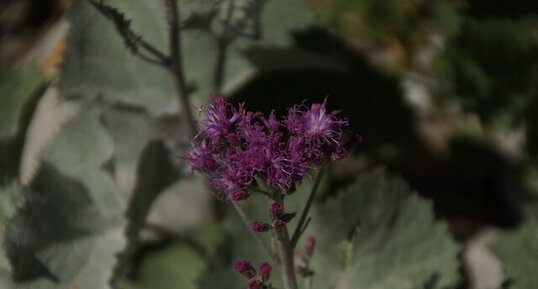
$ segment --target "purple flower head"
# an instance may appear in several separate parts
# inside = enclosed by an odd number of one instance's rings
[[[191,150],[185,157],[185,159],[189,164],[192,168],[194,170],[208,171],[212,169],[216,166],[216,163],[212,156],[213,152],[214,152],[213,148],[209,146],[205,140],[202,140],[200,143],[191,145],[193,148]]]
[[[261,289],[262,287],[262,282],[258,280],[254,279],[250,279],[252,280],[249,280],[247,289]]]
[[[313,255],[316,243],[316,241],[315,237],[311,236],[309,237],[308,237],[305,243],[305,252],[309,259],[312,255]]]
[[[270,225],[267,223],[258,221],[254,221],[251,225],[251,227],[252,231],[257,232],[265,232],[269,230],[270,229]]]
[[[279,219],[280,217],[284,212],[284,208],[282,203],[280,202],[274,202],[271,204],[271,208],[270,212],[273,219]]]
[[[245,260],[240,260],[235,262],[234,268],[237,272],[246,277],[250,279],[255,277],[254,276],[256,275],[256,271],[249,261]]]
[[[270,278],[271,270],[272,268],[270,264],[266,262],[265,262],[261,264],[259,268],[259,274],[262,281],[265,282]]]
[[[274,113],[274,111],[272,111],[268,118],[264,118],[263,121],[266,127],[269,131],[278,131],[281,125]]]
[[[312,104],[310,110],[306,111],[304,115],[305,121],[305,135],[322,140],[328,144],[332,144],[338,146],[341,136],[341,129],[343,126],[347,126],[347,120],[337,118],[338,111],[327,113],[326,108],[326,100],[320,104],[318,103]]]
[[[219,142],[221,136],[227,133],[229,126],[233,123],[234,119],[229,117],[228,114],[229,106],[227,102],[224,98],[219,96],[219,97],[214,98],[208,107],[202,109],[201,113],[204,118],[201,124],[201,129],[200,134],[205,137],[209,138],[213,143]]]
[[[329,157],[338,160],[347,156],[348,147],[342,144],[342,129],[347,126],[347,120],[338,117],[338,111],[329,112],[326,108],[326,102],[313,104],[309,107],[303,104],[294,106],[289,109],[286,117],[280,120],[272,111],[267,117],[258,112],[248,111],[243,103],[235,108],[222,97],[216,97],[201,112],[201,126],[199,134],[194,138],[192,148],[185,158],[194,170],[202,171],[208,177],[211,185],[219,198],[227,202],[239,201],[247,198],[256,177],[260,177],[270,189],[287,194],[293,192],[294,188],[308,175],[308,171],[324,162]]]

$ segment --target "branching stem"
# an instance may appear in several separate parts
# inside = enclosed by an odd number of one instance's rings
[[[299,220],[292,236],[291,243],[292,248],[295,248],[301,236],[305,229],[305,223],[307,220],[307,218],[318,188],[323,174],[326,167],[328,163],[326,161],[321,167],[316,177],[316,179],[311,191],[308,197],[308,199],[302,212]]]
[[[182,56],[181,49],[180,21],[179,10],[177,0],[165,0],[166,8],[166,16],[169,33],[169,45],[170,63],[169,68],[172,73],[178,93],[180,102],[182,106],[185,117],[191,131],[191,137],[195,135],[197,130],[197,127],[193,117],[191,104],[187,88],[181,56]]]
[[[166,66],[169,61],[168,57],[156,47],[145,40],[139,35],[129,28],[128,21],[120,11],[98,0],[87,0],[91,5],[106,18],[114,24],[118,32],[125,42],[129,49],[136,56],[149,63],[160,66]],[[148,56],[144,53],[150,54]]]
[[[217,56],[215,69],[213,79],[213,88],[216,94],[221,94],[222,84],[224,79],[224,75],[226,64],[227,50],[232,37],[230,34],[230,29],[232,21],[233,13],[234,8],[235,9],[235,0],[229,0],[229,4],[223,26],[223,31],[221,35],[216,35],[217,52]]]
[[[285,289],[298,289],[297,282],[295,273],[294,258],[294,251],[290,241],[289,235],[286,226],[278,233],[278,239],[280,247],[280,256],[281,262],[282,277]]]
[[[260,237],[257,233],[252,231],[250,227],[250,223],[248,218],[243,210],[240,205],[235,202],[232,202],[233,206],[241,219],[246,226],[248,230],[254,238],[259,244],[266,252],[271,259],[278,265],[281,264],[281,263],[277,255],[273,252],[268,244],[262,239]]]

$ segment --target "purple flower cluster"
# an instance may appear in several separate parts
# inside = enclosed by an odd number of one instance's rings
[[[249,261],[244,260],[240,260],[235,263],[235,270],[242,275],[248,279],[248,289],[261,289],[270,288],[270,286],[265,283],[269,280],[272,268],[270,264],[266,262],[262,263],[259,267],[258,271],[253,267]]]
[[[338,111],[326,112],[326,102],[313,104],[309,108],[303,104],[291,107],[285,117],[280,120],[272,112],[268,117],[258,112],[247,111],[243,104],[235,108],[222,97],[217,97],[201,111],[202,117],[200,132],[194,139],[191,150],[185,158],[194,170],[198,170],[209,176],[213,188],[218,192],[217,196],[231,203],[247,198],[250,193],[249,188],[258,176],[266,185],[283,193],[288,193],[303,180],[309,169],[318,165],[328,158],[341,159],[347,155],[347,150],[342,143],[342,129],[348,125],[347,120],[338,117]]]

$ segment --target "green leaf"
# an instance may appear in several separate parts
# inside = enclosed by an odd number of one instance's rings
[[[311,235],[316,237],[318,244],[310,266],[316,273],[312,280],[313,288],[331,288],[340,289],[363,288],[377,289],[394,288],[446,288],[455,285],[458,280],[458,247],[452,239],[447,230],[446,224],[435,220],[431,204],[414,194],[401,179],[389,176],[382,170],[377,170],[359,178],[357,182],[324,203],[315,203],[311,224],[305,235]],[[216,288],[223,284],[230,288],[245,286],[245,280],[233,270],[233,261],[240,259],[249,259],[255,266],[264,261],[270,261],[265,253],[252,238],[247,229],[233,211],[222,226],[226,233],[224,239],[201,282],[201,288]],[[243,202],[247,215],[253,220],[267,221],[269,202],[256,195]],[[286,207],[289,211],[299,210],[303,205],[311,184],[306,184],[298,189],[288,200]],[[275,285],[280,284],[279,273],[276,269],[271,281]],[[298,250],[303,250],[303,244],[299,241]],[[263,238],[268,238],[270,234],[259,234]],[[290,227],[294,227],[293,221]]]
[[[141,288],[148,289],[174,289],[178,288],[193,289],[197,288],[196,281],[205,268],[205,262],[202,256],[200,255],[188,245],[181,243],[176,243],[168,247],[155,253],[150,253],[143,261],[140,266],[140,278]]]
[[[166,245],[156,246],[152,245],[148,250],[144,250],[141,259],[138,272],[137,287],[141,289],[198,288],[196,284],[199,279],[205,278],[204,272],[207,266],[207,262],[214,256],[217,245],[221,240],[222,234],[222,230],[219,223],[209,221],[200,226],[186,236],[174,235],[167,236],[171,238],[171,242],[163,243]]]
[[[169,186],[180,177],[179,171],[172,163],[169,151],[161,140],[154,140],[148,144],[142,154],[137,171],[137,183],[135,187],[133,195],[129,203],[126,215],[128,220],[126,235],[128,243],[127,246],[119,256],[119,261],[115,269],[115,275],[119,275],[126,265],[131,259],[138,248],[138,240],[140,231],[146,223],[147,216],[158,195],[163,192],[165,188]]]
[[[67,47],[61,70],[60,87],[63,95],[70,97],[102,98],[111,103],[119,103],[133,107],[146,109],[150,114],[157,115],[176,112],[178,108],[175,90],[171,77],[165,69],[144,62],[135,57],[124,45],[123,41],[110,22],[85,0],[77,0],[72,3],[68,13],[68,18],[71,23],[71,27],[67,43]],[[164,18],[164,7],[161,1],[115,1],[104,2],[118,8],[130,20],[132,29],[160,49],[164,51],[167,46],[166,38],[167,34]]]
[[[16,70],[4,70],[0,71],[0,92],[2,96],[2,106],[0,106],[0,115],[3,119],[0,123],[0,139],[4,139],[10,137],[14,137],[21,128],[21,116],[25,107],[35,93],[44,83],[44,79],[38,72],[33,69],[27,68],[28,69]]]
[[[4,186],[0,188],[0,236],[3,236],[3,230],[7,219],[13,215],[15,208],[13,198],[14,200],[14,192],[16,191],[13,186]]]
[[[141,228],[145,223],[145,219],[154,201],[159,193],[179,179],[180,173],[178,169],[172,163],[170,152],[161,140],[156,140],[149,143],[142,154],[139,166],[137,172],[137,182],[133,196],[130,201],[129,208],[127,212],[130,223],[128,234],[130,238],[135,238]]]
[[[15,177],[18,173],[20,165],[19,163],[25,139],[26,130],[29,124],[38,102],[44,91],[46,80],[33,69],[29,68],[20,70],[0,70],[0,93],[2,96],[2,105],[0,105],[0,181]]]
[[[458,264],[457,260],[458,248],[448,233],[446,224],[435,221],[431,204],[414,194],[401,179],[388,176],[380,169],[359,178],[357,182],[338,194],[336,198],[330,200],[325,204],[319,205],[313,214],[312,227],[305,233],[317,237],[318,244],[311,266],[316,273],[313,280],[316,288],[360,288],[378,289],[393,288],[422,288],[428,284],[433,288],[444,288],[455,285],[458,275]],[[341,258],[344,251],[346,259]]]
[[[78,97],[101,98],[106,101],[143,109],[155,116],[177,112],[181,108],[177,101],[176,89],[172,81],[172,77],[165,69],[143,62],[130,53],[124,45],[114,26],[84,0],[73,1],[68,15],[71,25],[68,47],[62,66],[60,85],[63,94],[69,97]],[[314,17],[301,0],[272,0],[267,3],[262,11],[261,20],[263,24],[262,38],[259,42],[241,38],[228,49],[224,80],[224,88],[230,90],[258,71],[243,58],[240,50],[256,43],[284,46],[291,44],[290,32],[294,30],[304,28],[313,22]],[[192,29],[186,29],[181,32],[183,64],[187,81],[195,87],[194,98],[205,99],[213,93],[212,81],[215,68],[217,51],[216,40],[211,33],[196,26]],[[163,52],[167,52],[167,32],[164,7],[161,1],[126,1],[110,0],[104,2],[124,13],[134,31]],[[190,16],[209,13],[217,1],[203,1],[181,0],[179,4],[184,20]],[[212,23],[218,27],[220,23]]]
[[[113,152],[112,142],[100,124],[100,114],[90,107],[85,107],[78,116],[68,122],[44,152],[43,160],[37,173],[29,185],[23,188],[23,204],[8,224],[5,238],[6,250],[13,272],[13,277],[17,282],[17,288],[40,289],[52,288],[57,289],[70,288],[109,288],[108,282],[116,259],[115,255],[124,245],[123,228],[124,222],[122,216],[125,206],[120,198],[111,176],[103,170],[104,164],[110,159]]]
[[[538,263],[538,207],[535,202],[529,209],[529,213],[528,220],[520,227],[513,231],[504,233],[493,247],[494,250],[502,261],[509,284],[512,284],[507,288],[514,289],[521,289],[536,288],[538,285],[538,277],[535,273]]]
[[[15,194],[17,193],[17,189],[13,186],[4,186],[0,188],[0,238],[4,239],[7,220],[12,216],[15,210]],[[9,277],[11,273],[11,268],[9,264],[9,261],[5,255],[5,252],[0,252],[0,285],[2,285],[2,282],[8,282],[10,278]],[[8,287],[5,285],[4,287],[0,286],[0,288]]]

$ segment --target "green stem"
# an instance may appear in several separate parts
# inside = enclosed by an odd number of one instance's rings
[[[169,33],[169,46],[170,64],[169,68],[173,76],[178,93],[180,102],[182,106],[186,121],[188,123],[191,133],[192,138],[197,132],[197,128],[192,111],[192,108],[187,87],[184,70],[183,68],[181,48],[180,19],[177,0],[165,0],[166,8],[166,16]]]
[[[267,243],[262,239],[261,239],[259,235],[250,228],[250,223],[247,216],[246,215],[242,208],[236,202],[232,202],[233,206],[241,219],[253,237],[266,252],[268,255],[277,265],[281,263],[278,257],[271,249]]]
[[[280,258],[282,262],[281,266],[283,283],[285,289],[298,289],[295,273],[294,258],[294,251],[292,247],[287,229],[287,227],[284,227],[281,232],[278,232],[278,239],[280,246]]]
[[[322,177],[324,171],[328,163],[329,162],[325,162],[321,167],[319,173],[317,174],[315,182],[310,193],[307,201],[301,215],[294,232],[292,236],[291,243],[292,248],[295,248],[305,228],[305,223],[307,220],[308,214],[314,199]]]

